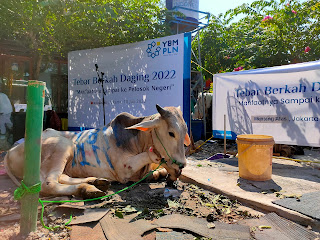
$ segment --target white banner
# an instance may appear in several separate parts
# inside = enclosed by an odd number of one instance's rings
[[[184,98],[184,89],[190,97],[190,57],[191,53],[190,46],[191,41],[186,41],[185,38],[190,39],[190,34],[180,34],[167,37],[129,44],[102,48],[85,50],[70,52],[68,56],[68,73],[69,107],[68,124],[70,130],[74,130],[80,127],[91,128],[102,126],[104,120],[102,104],[103,95],[101,83],[98,82],[98,77],[95,66],[97,63],[99,71],[104,72],[103,83],[105,94],[105,114],[106,124],[110,122],[116,115],[122,112],[128,112],[135,116],[144,116],[156,113],[156,103],[163,107],[168,106],[181,106],[182,110],[185,108],[184,114],[190,110]]]
[[[306,63],[294,64],[285,66],[221,74],[214,75],[213,92],[213,135],[217,138],[223,138],[224,134],[224,115],[227,115],[226,131],[226,135],[228,139],[235,139],[238,134],[259,134],[270,135],[274,137],[276,143],[281,144],[285,144],[307,146],[320,146],[320,61]]]

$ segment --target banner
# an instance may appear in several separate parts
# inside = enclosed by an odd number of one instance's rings
[[[224,115],[227,115],[226,128],[226,135],[227,139],[235,139],[238,134],[259,134],[270,135],[274,137],[276,143],[281,144],[285,144],[307,146],[320,146],[320,61],[261,69],[220,74],[215,75],[213,81],[213,136],[217,138],[224,138]]]
[[[106,124],[110,122],[115,116],[122,112],[127,112],[137,117],[151,115],[156,113],[156,103],[163,107],[170,106],[180,106],[189,127],[190,123],[190,79],[191,37],[190,33],[186,33],[167,37],[140,42],[103,48],[85,50],[70,52],[68,56],[68,120],[69,130],[77,130],[80,128],[94,128],[102,126],[104,117],[102,104],[103,94],[101,82],[99,83],[95,65],[97,63],[99,71],[103,72],[103,85],[105,93],[105,114]]]

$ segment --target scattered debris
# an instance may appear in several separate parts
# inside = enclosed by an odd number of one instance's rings
[[[164,193],[164,197],[166,198],[170,197],[175,198],[179,197],[181,195],[181,191],[180,191],[176,189],[169,188],[165,188]]]
[[[18,213],[12,213],[14,214],[3,215],[5,216],[0,216],[0,222],[6,222],[19,221],[20,219],[20,214]]]
[[[210,229],[215,228],[215,224],[211,222],[210,221],[207,225],[208,228]]]
[[[297,198],[295,199],[299,201],[302,196],[301,194],[287,194],[280,192],[275,192],[277,197],[281,198],[279,199],[290,198]]]
[[[269,226],[262,225],[258,226],[258,228],[261,232],[263,229],[270,229],[273,227]]]
[[[211,140],[201,146],[201,150],[197,149],[199,151],[194,151],[189,154],[192,154],[188,156],[188,158],[196,160],[201,160],[208,159],[209,157],[219,153],[223,152],[224,146],[223,147],[224,144],[223,139],[218,139],[216,140]],[[231,141],[227,140],[227,154],[230,156],[235,156],[237,152],[237,145],[235,141]],[[202,143],[204,142],[199,142],[199,146]],[[197,142],[196,145],[198,144]]]

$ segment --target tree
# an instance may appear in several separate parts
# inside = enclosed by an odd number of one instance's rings
[[[32,50],[32,54],[35,61],[33,78],[37,80],[44,57],[49,59],[58,55],[66,57],[69,51],[83,49],[102,47],[119,44],[134,42],[166,35],[169,33],[169,27],[161,21],[164,19],[165,12],[161,7],[160,0],[131,0],[60,0],[13,0],[9,1],[1,1],[0,6],[1,15],[0,16],[0,40],[13,40],[17,44]]]
[[[316,0],[308,0],[302,3],[297,0],[287,1],[283,0],[277,1],[273,0],[269,1],[263,0],[254,2],[250,5],[244,4],[234,9],[227,11],[224,16],[215,17],[211,20],[209,25],[201,34],[201,42],[204,67],[213,73],[238,70],[242,68],[246,69],[268,67],[288,64],[315,60],[320,58],[320,3]],[[238,22],[232,22],[233,18],[241,14],[244,15]]]

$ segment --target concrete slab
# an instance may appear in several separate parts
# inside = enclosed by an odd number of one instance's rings
[[[273,169],[272,180],[267,184],[259,182],[250,181],[239,178],[239,173],[234,171],[220,171],[219,167],[224,166],[228,166],[227,161],[222,162],[205,160],[196,160],[191,157],[188,158],[188,165],[183,171],[180,180],[187,182],[196,184],[205,189],[225,195],[232,199],[236,199],[243,203],[248,204],[269,212],[274,212],[283,217],[303,225],[310,226],[315,230],[320,231],[320,221],[294,211],[281,207],[271,202],[281,197],[299,195],[320,190],[320,169],[296,162],[279,159],[273,159]]]

